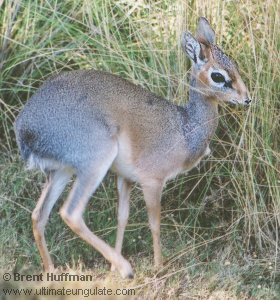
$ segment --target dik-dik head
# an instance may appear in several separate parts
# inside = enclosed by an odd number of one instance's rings
[[[199,19],[196,38],[189,32],[183,34],[182,39],[182,45],[188,57],[192,60],[193,68],[193,75],[196,79],[196,84],[195,88],[206,96],[207,98],[218,101],[223,101],[238,104],[248,105],[251,101],[248,94],[248,91],[239,73],[237,64],[224,53],[215,43],[215,33],[206,19],[202,17]]]

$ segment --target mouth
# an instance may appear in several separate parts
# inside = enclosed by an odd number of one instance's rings
[[[235,99],[232,99],[228,102],[231,104],[235,105],[239,105],[242,104]]]

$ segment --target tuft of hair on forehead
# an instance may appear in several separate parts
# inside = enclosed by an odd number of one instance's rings
[[[228,56],[216,45],[213,45],[213,43],[210,47],[214,60],[220,65],[230,74],[234,77],[234,72],[237,71],[238,71],[238,66],[236,62]]]

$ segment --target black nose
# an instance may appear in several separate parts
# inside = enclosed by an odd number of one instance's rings
[[[245,103],[248,105],[252,100],[248,98],[248,99],[245,100]]]

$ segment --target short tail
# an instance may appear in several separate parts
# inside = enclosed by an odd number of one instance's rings
[[[42,172],[47,173],[50,171],[59,169],[65,166],[61,163],[48,157],[48,158],[41,154],[39,154],[33,149],[36,149],[37,134],[33,131],[16,125],[15,127],[16,137],[17,142],[20,152],[21,156],[26,163],[28,169],[40,169]]]
[[[16,136],[16,140],[20,151],[21,157],[22,157],[24,161],[28,161],[32,153],[32,148],[31,148],[34,143],[36,139],[36,135],[33,131],[26,129],[22,128],[19,123],[21,122],[16,121],[14,128]]]
[[[33,168],[37,166],[34,162],[34,156],[33,149],[32,149],[36,140],[36,133],[33,131],[22,126],[20,118],[18,118],[15,123],[14,128],[16,136],[16,141],[18,145],[21,157],[26,163],[28,168]]]

